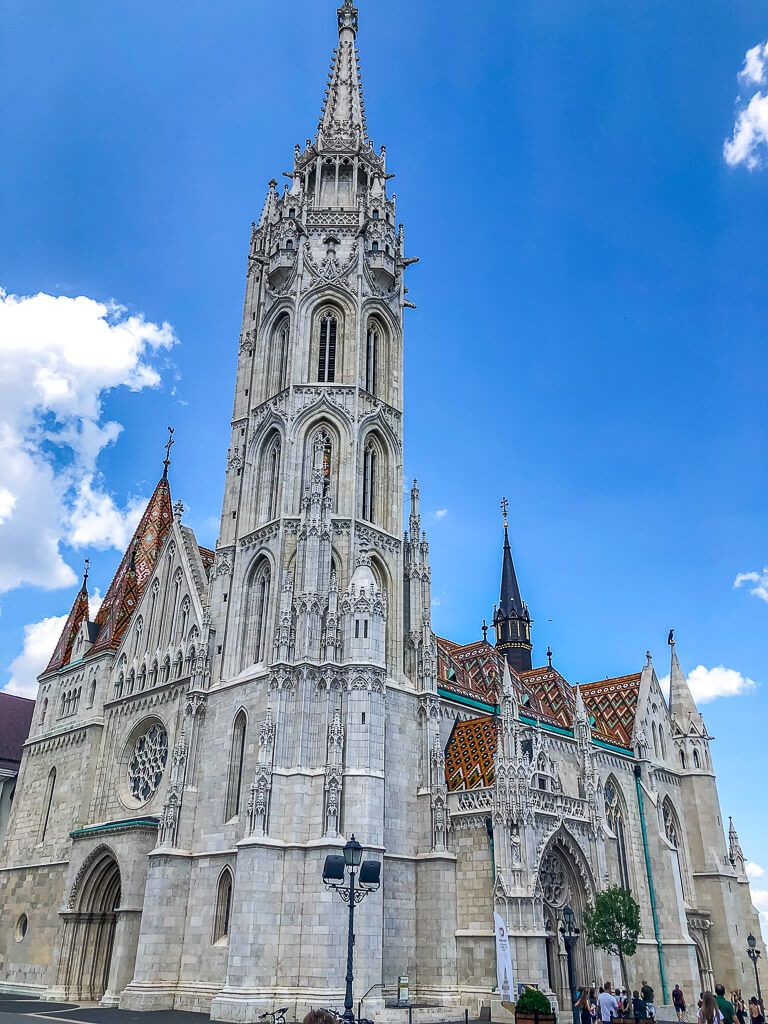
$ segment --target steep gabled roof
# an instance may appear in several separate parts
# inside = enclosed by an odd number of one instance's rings
[[[448,791],[490,786],[494,778],[494,760],[498,739],[498,720],[492,716],[483,716],[462,722],[457,720],[454,726],[445,751],[445,774]]]
[[[7,767],[12,769],[21,761],[22,751],[22,746],[28,736],[36,703],[29,699],[6,693],[0,693],[0,766]]]
[[[587,710],[594,719],[593,732],[599,737],[628,748],[632,746],[632,738],[638,702],[641,674],[635,673],[581,685],[580,690]]]
[[[83,580],[82,586],[75,599],[53,654],[45,670],[46,673],[58,670],[69,662],[75,640],[83,622],[88,622],[89,606],[86,574]]]
[[[493,705],[498,704],[498,695],[501,684],[504,660],[503,655],[487,642],[482,640],[466,645],[459,645],[443,638],[437,637],[438,657],[438,683],[440,687],[458,694]]]
[[[112,581],[96,618],[96,623],[100,627],[98,636],[87,656],[92,656],[107,650],[116,650],[136,608],[173,519],[169,482],[164,476],[158,483]]]
[[[538,702],[538,717],[565,728],[572,728],[574,720],[575,706],[575,691],[555,668],[549,667],[537,668],[520,673],[521,684]],[[535,709],[537,705],[533,703],[532,708]]]

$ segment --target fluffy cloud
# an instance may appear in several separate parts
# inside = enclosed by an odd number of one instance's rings
[[[760,865],[753,862],[748,862],[745,866],[747,875],[751,880],[758,879],[765,876],[765,869]]]
[[[440,520],[444,518],[448,515],[448,509],[439,509],[434,512],[434,517],[436,520]]]
[[[751,95],[741,95],[737,104],[737,114],[731,138],[725,141],[723,151],[726,162],[732,167],[742,164],[751,170],[763,165],[768,148],[768,95],[759,89],[768,82],[768,42],[763,42],[747,51],[743,67],[739,73],[739,80]]]
[[[752,900],[753,904],[759,913],[760,920],[764,942],[768,943],[768,889],[757,889],[753,887],[751,890]]]
[[[697,705],[708,703],[720,698],[737,696],[754,691],[758,685],[756,681],[743,675],[736,670],[720,666],[709,668],[699,665],[689,673],[687,680]],[[659,681],[665,694],[669,694],[670,678],[668,674]]]
[[[35,699],[37,692],[36,678],[48,663],[58,641],[66,621],[67,615],[49,617],[25,626],[23,648],[21,652],[13,661],[10,667],[11,677],[3,689],[7,692]],[[92,619],[97,614],[101,604],[101,595],[95,590],[89,601],[89,612]]]
[[[747,585],[752,584],[749,588],[750,594],[768,603],[768,567],[764,567],[761,572],[754,572],[739,573],[736,578],[733,585],[734,589]]]
[[[104,421],[102,403],[107,393],[120,386],[136,391],[160,385],[157,357],[177,341],[169,324],[156,325],[140,315],[128,315],[124,307],[82,296],[74,298],[44,294],[17,297],[0,289],[0,594],[26,583],[51,589],[75,584],[77,578],[60,553],[62,542],[77,547],[124,547],[137,517],[138,501],[121,510],[103,489],[95,465],[102,449],[116,440],[122,429],[119,423]]]

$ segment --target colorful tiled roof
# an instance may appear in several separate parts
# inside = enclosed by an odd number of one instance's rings
[[[494,705],[498,702],[498,695],[503,669],[503,656],[491,645],[483,640],[467,645],[459,645],[438,636],[437,640],[438,654],[438,685],[442,688],[470,698]]]
[[[117,649],[144,590],[173,519],[170,490],[167,479],[163,478],[158,483],[104,599],[95,621],[99,627],[99,634],[88,655]]]
[[[494,757],[497,745],[498,729],[498,720],[492,716],[483,716],[462,722],[457,720],[451,733],[445,752],[445,769],[446,781],[449,791],[464,789],[472,789],[491,785],[494,777]]]
[[[207,574],[210,574],[210,571],[213,566],[215,559],[215,552],[207,548],[198,545],[198,547],[203,565]]]
[[[579,687],[587,710],[594,718],[593,731],[598,737],[625,747],[630,748],[638,702],[640,679],[640,673],[638,673],[593,682]]]
[[[88,620],[89,610],[88,593],[85,579],[76,597],[66,621],[58,642],[51,658],[44,672],[51,672],[59,669],[70,661],[73,646],[78,632],[83,622]]]
[[[573,728],[575,705],[575,694],[573,689],[555,668],[545,667],[530,670],[520,673],[521,685],[537,699],[539,707],[539,717],[566,728]]]

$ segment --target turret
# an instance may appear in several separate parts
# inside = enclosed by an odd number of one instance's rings
[[[356,567],[341,605],[343,645],[343,660],[384,666],[386,662],[385,640],[387,605],[386,595],[379,590],[371,568],[371,558],[365,553],[361,553],[356,560]]]
[[[502,502],[504,525],[504,534],[501,587],[499,605],[494,611],[493,622],[496,635],[496,646],[505,656],[511,668],[518,672],[530,670],[532,666],[531,619],[527,606],[522,599],[513,561],[508,532],[508,503],[506,497]]]

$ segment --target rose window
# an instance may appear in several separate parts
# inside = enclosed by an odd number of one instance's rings
[[[168,736],[162,725],[156,723],[149,727],[137,740],[128,764],[128,782],[130,792],[133,798],[142,803],[146,803],[156,791],[162,778],[168,755]]]

